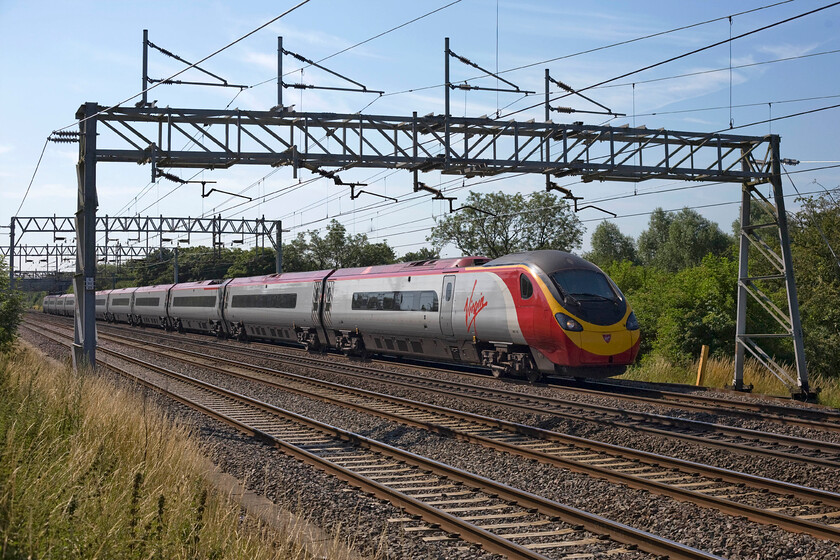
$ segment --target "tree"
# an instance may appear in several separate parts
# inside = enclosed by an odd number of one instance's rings
[[[492,258],[520,251],[544,249],[557,249],[569,251],[579,248],[582,240],[583,226],[566,201],[549,192],[538,192],[526,197],[519,193],[508,195],[501,192],[484,194],[470,192],[461,211],[447,215],[439,220],[427,239],[439,249],[450,243],[456,245],[464,255],[483,255]]]
[[[431,260],[440,258],[440,252],[433,248],[423,247],[417,251],[405,253],[400,259],[401,262],[407,262]]]
[[[5,260],[0,259],[0,352],[5,352],[9,350],[16,339],[18,327],[22,319],[22,315],[24,310],[23,299],[19,293],[12,291],[9,282],[8,268],[5,264]]]
[[[637,259],[635,243],[633,237],[622,234],[616,223],[604,221],[597,226],[591,237],[592,250],[584,254],[583,257],[602,267],[612,262],[629,261],[634,263]]]
[[[394,263],[397,258],[387,242],[373,244],[369,243],[366,234],[348,235],[345,227],[339,222],[333,219],[327,227],[326,235],[322,239],[316,231],[309,231],[310,240],[304,257],[314,265],[314,269],[340,268],[369,266]]]
[[[227,270],[225,277],[231,278],[244,277],[272,274],[276,271],[276,257],[274,249],[259,247],[251,248],[253,249],[238,252],[233,255],[233,263]]]
[[[657,355],[678,363],[686,363],[696,357],[703,344],[709,345],[713,354],[731,356],[734,350],[735,327],[737,260],[709,255],[699,265],[686,268],[676,273],[670,273],[658,268],[634,265],[627,261],[614,262],[606,267],[605,271],[616,283],[625,295],[637,316],[641,327],[642,343],[639,355]]]
[[[705,218],[695,211],[685,208],[673,215],[668,214],[658,207],[651,215],[648,229],[640,234],[638,242],[638,254],[643,263],[672,272],[699,265],[705,256],[711,254],[717,256],[727,255],[732,249],[733,239],[722,231],[717,224]]]
[[[657,256],[668,241],[670,226],[673,220],[672,214],[666,213],[661,207],[654,209],[650,216],[648,228],[639,235],[638,242],[638,256],[643,264],[650,265],[654,264]]]
[[[840,356],[836,351],[840,346],[840,308],[837,304],[840,296],[840,224],[840,189],[835,189],[819,196],[798,199],[803,207],[789,220],[792,252],[804,337],[805,352],[810,371],[828,376],[840,376]]]

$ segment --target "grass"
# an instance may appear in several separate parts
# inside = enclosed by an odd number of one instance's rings
[[[687,366],[676,365],[661,357],[653,356],[630,368],[621,378],[641,381],[667,383],[695,384],[699,360]],[[790,393],[786,386],[762,366],[753,360],[746,360],[744,378],[746,384],[752,384],[756,393],[789,397]],[[733,359],[709,358],[701,383],[702,386],[722,388],[732,385],[734,368]],[[812,389],[819,389],[818,403],[840,409],[840,379],[811,376],[810,383]]]
[[[0,521],[0,558],[226,559],[305,558],[304,554],[291,540],[247,516],[205,481],[202,475],[205,460],[184,426],[176,425],[134,393],[125,391],[98,377],[75,375],[69,368],[50,365],[29,349],[19,347],[0,358]]]

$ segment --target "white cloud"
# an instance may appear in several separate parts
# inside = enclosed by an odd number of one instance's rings
[[[249,64],[268,70],[276,72],[277,66],[277,57],[261,52],[249,51],[244,54],[243,62]]]
[[[767,53],[779,58],[788,58],[805,55],[813,51],[817,46],[817,44],[801,45],[796,45],[788,43],[782,43],[774,45],[766,45],[758,48],[759,52]]]
[[[10,145],[0,145],[0,155],[7,153],[8,153],[14,150],[14,146]]]

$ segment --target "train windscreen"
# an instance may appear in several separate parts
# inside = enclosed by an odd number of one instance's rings
[[[615,324],[623,318],[627,306],[623,296],[604,274],[596,270],[580,269],[565,269],[550,274],[563,299],[564,306],[573,314],[583,320],[598,325],[608,325]]]

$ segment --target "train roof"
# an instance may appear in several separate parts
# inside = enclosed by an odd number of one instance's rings
[[[553,250],[538,250],[536,251],[531,251],[509,254],[490,261],[483,265],[486,267],[505,266],[518,264],[535,265],[547,273],[552,273],[559,270],[568,269],[577,269],[600,270],[597,266],[578,256],[568,252]]]
[[[333,274],[331,278],[366,275],[392,275],[411,274],[429,272],[436,272],[447,270],[477,266],[481,266],[489,260],[486,256],[466,256],[461,257],[438,259],[433,259],[386,265],[340,269]]]
[[[173,290],[191,289],[200,288],[215,288],[221,286],[227,281],[223,279],[213,279],[211,280],[196,281],[190,282],[180,283],[172,285]]]
[[[126,287],[128,288],[123,288],[113,289],[108,292],[109,296],[110,295],[129,294],[135,292],[137,289],[137,287]]]
[[[331,269],[326,270],[285,273],[236,278],[231,281],[230,286],[257,284],[272,284],[290,282],[308,282],[322,279],[330,273]]]
[[[162,285],[145,286],[136,288],[136,292],[147,292],[156,291],[167,290],[175,284],[160,284]]]

